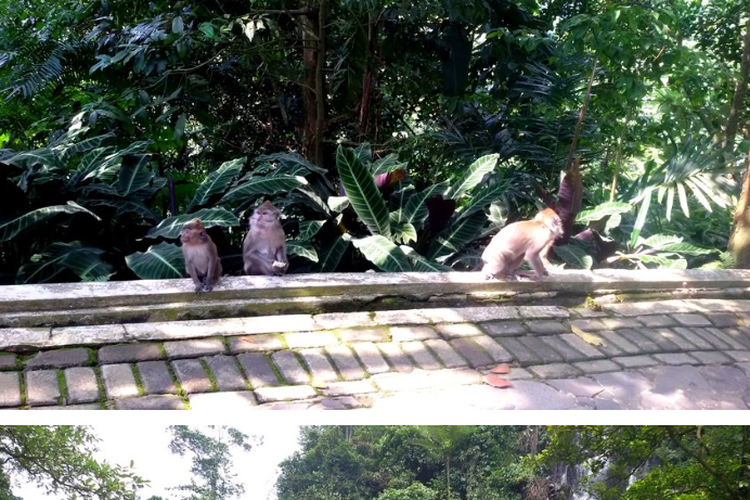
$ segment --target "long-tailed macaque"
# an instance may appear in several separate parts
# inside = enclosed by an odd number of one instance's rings
[[[249,221],[249,231],[243,243],[244,272],[249,275],[283,275],[289,267],[286,252],[286,238],[280,220],[280,211],[267,200],[261,205],[256,208]]]
[[[184,225],[181,240],[186,272],[193,280],[196,292],[210,292],[219,280],[222,269],[216,246],[208,234],[200,219],[195,219]]]
[[[521,266],[524,259],[530,263],[536,273],[537,278],[541,279],[548,274],[545,268],[546,256],[555,239],[564,234],[561,219],[551,207],[541,211],[533,220],[516,222],[506,226],[496,235],[492,239],[482,255],[483,266],[482,271],[487,278],[503,276],[508,277],[513,277],[517,268]]]

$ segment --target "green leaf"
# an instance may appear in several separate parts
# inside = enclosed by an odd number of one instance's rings
[[[159,220],[160,216],[150,209],[141,200],[127,199],[88,199],[84,202],[89,206],[108,206],[116,209],[115,215],[121,215],[127,213],[134,213],[146,220],[155,222]]]
[[[631,248],[635,246],[641,231],[645,223],[651,200],[651,196],[653,192],[653,188],[647,188],[642,195],[643,198],[640,209],[631,234],[630,245]]]
[[[357,158],[361,161],[363,165],[370,165],[372,161],[372,149],[370,143],[362,143],[354,149],[354,153]]]
[[[682,242],[682,238],[677,236],[671,235],[656,234],[646,239],[641,242],[642,244],[651,248],[657,249],[661,249],[663,246]]]
[[[132,193],[140,190],[148,186],[154,177],[154,173],[143,168],[144,165],[148,163],[148,157],[143,155],[128,161],[124,160],[120,168],[118,179],[118,192],[123,196],[127,196]]]
[[[472,163],[462,177],[452,186],[447,195],[451,198],[456,200],[479,184],[484,176],[495,168],[500,154],[490,154],[482,157]]]
[[[401,222],[409,223],[419,228],[429,214],[425,202],[429,198],[436,195],[444,195],[448,188],[447,183],[439,183],[431,186],[417,194],[411,195],[401,213]]]
[[[10,164],[22,168],[27,168],[36,165],[40,165],[56,169],[63,169],[64,165],[58,158],[57,153],[50,148],[42,148],[37,150],[23,152],[4,160],[4,163]]]
[[[253,177],[243,182],[231,190],[220,200],[220,204],[226,203],[238,200],[243,200],[242,206],[249,205],[257,197],[263,195],[273,195],[279,193],[284,193],[308,184],[307,180],[303,177],[281,175],[272,177]]]
[[[327,204],[331,211],[336,213],[340,213],[348,207],[350,206],[350,202],[348,196],[328,196]]]
[[[179,115],[179,116],[177,121],[175,125],[174,134],[174,141],[180,141],[184,137],[186,120],[186,115],[183,113]]]
[[[443,262],[452,255],[463,248],[466,244],[474,240],[481,232],[487,218],[483,212],[479,211],[459,221],[448,226],[431,245],[428,254],[428,258],[439,262]]]
[[[232,181],[241,171],[246,162],[246,157],[243,157],[225,162],[216,170],[210,173],[198,187],[194,196],[187,208],[186,211],[191,211],[194,207],[204,205],[208,203],[211,197],[219,193],[223,192]]]
[[[126,264],[140,279],[166,279],[181,278],[185,276],[184,271],[184,260],[180,246],[170,243],[162,242],[158,244],[150,246],[146,252],[137,252],[125,257]]]
[[[295,255],[309,260],[315,263],[319,262],[318,254],[312,244],[306,241],[289,240],[287,243],[287,255]]]
[[[216,38],[216,34],[215,29],[211,23],[205,22],[200,24],[198,28],[200,32],[202,32],[206,37],[210,39],[214,39]]]
[[[298,153],[276,153],[269,155],[262,155],[257,157],[254,162],[257,165],[266,163],[269,164],[275,164],[274,168],[269,170],[275,174],[295,175],[311,173],[317,173],[323,175],[327,175],[327,169],[315,165]]]
[[[576,218],[576,223],[587,224],[590,222],[595,222],[600,220],[607,216],[626,213],[630,212],[633,208],[633,206],[627,203],[617,202],[609,202],[598,205],[591,209],[580,211]]]
[[[432,261],[419,254],[412,248],[406,245],[401,245],[400,247],[411,263],[415,271],[420,272],[449,272],[454,270],[451,267]]]
[[[678,242],[680,243],[666,244],[661,247],[661,250],[665,252],[673,252],[682,255],[692,255],[690,256],[706,255],[714,253],[720,253],[720,249],[710,249],[704,248],[685,242]]]
[[[71,214],[82,213],[88,214],[98,220],[102,220],[96,214],[72,201],[68,201],[66,205],[49,206],[34,210],[0,226],[0,243],[10,240],[18,234],[39,224],[61,213]]]
[[[84,246],[79,242],[66,243],[62,242],[56,242],[44,249],[43,253],[32,256],[31,262],[24,265],[19,269],[18,277],[20,283],[41,283],[53,281],[55,277],[67,270],[74,272],[83,282],[96,281],[107,281],[113,274],[113,267],[99,258],[105,250],[89,246]]]
[[[176,34],[180,34],[183,33],[184,29],[184,24],[182,18],[179,16],[175,16],[172,21],[172,32]]]
[[[413,225],[409,223],[402,223],[398,222],[399,214],[400,213],[394,212],[391,215],[391,240],[400,243],[409,243],[410,241],[417,242],[417,232]]]
[[[590,255],[586,253],[584,249],[576,245],[570,244],[553,246],[552,248],[556,255],[571,267],[578,269],[591,269],[593,265],[593,259]]]
[[[389,154],[383,158],[379,159],[372,163],[371,168],[372,175],[374,176],[398,169],[406,169],[408,165],[406,162],[401,162],[395,154]]]
[[[164,219],[154,228],[148,231],[146,238],[152,238],[163,237],[167,239],[172,239],[176,238],[180,235],[185,224],[190,221],[197,218],[201,219],[203,224],[207,229],[214,226],[227,227],[237,226],[240,224],[239,219],[225,208],[219,207],[217,208],[205,208],[191,214],[185,214]]]
[[[381,235],[374,235],[361,239],[353,239],[352,243],[366,258],[380,269],[387,272],[407,272],[412,270],[411,266],[406,256],[403,251],[387,238]]]
[[[336,270],[341,259],[346,251],[349,247],[351,242],[351,237],[347,234],[343,234],[335,239],[327,248],[322,251],[320,263],[320,272],[332,272]]]
[[[314,220],[310,221],[299,221],[299,239],[303,241],[309,240],[315,236],[325,224],[328,221],[324,220]]]
[[[495,184],[482,189],[471,197],[468,205],[462,208],[458,215],[458,219],[462,219],[471,215],[477,211],[482,210],[493,202],[497,201],[501,194],[507,191],[511,183],[510,180],[506,179]]]
[[[391,235],[388,210],[385,203],[378,190],[371,174],[352,150],[339,146],[336,156],[336,162],[341,181],[352,206],[359,217],[372,233],[387,237]]]

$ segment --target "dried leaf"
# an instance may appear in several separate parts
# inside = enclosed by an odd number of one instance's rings
[[[599,346],[603,346],[604,342],[599,336],[586,332],[579,328],[571,324],[571,331],[575,334],[581,338],[586,342],[592,345]]]
[[[490,371],[490,373],[497,374],[506,374],[510,373],[510,366],[506,363],[502,363],[497,366]]]
[[[242,340],[249,343],[256,344],[256,340],[251,336],[245,336],[240,338]]]
[[[495,375],[486,375],[483,379],[485,383],[494,387],[499,388],[506,388],[511,386],[511,382]]]

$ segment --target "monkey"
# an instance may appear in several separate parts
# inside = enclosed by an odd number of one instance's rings
[[[208,234],[200,219],[195,219],[185,224],[181,237],[182,247],[186,272],[193,280],[196,292],[210,292],[218,282],[222,271],[221,264],[216,246]]]
[[[562,235],[564,231],[560,217],[550,207],[539,212],[533,220],[514,222],[504,227],[499,233],[494,236],[484,251],[481,258],[484,264],[482,271],[487,279],[500,276],[513,277],[517,268],[521,266],[524,259],[530,263],[536,273],[538,280],[548,275],[545,265],[550,265],[545,256],[556,239]]]
[[[279,276],[285,274],[288,267],[288,261],[286,253],[286,241],[285,234],[280,222],[280,212],[270,201],[266,201],[256,209],[249,220],[249,231],[243,242],[243,250],[244,270],[247,275],[274,275]]]

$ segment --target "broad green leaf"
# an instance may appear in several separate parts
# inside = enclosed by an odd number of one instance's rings
[[[409,223],[401,223],[397,222],[398,218],[398,214],[394,213],[391,218],[391,240],[400,243],[417,242],[417,232],[413,225]]]
[[[685,216],[689,218],[690,216],[689,206],[687,198],[686,190],[685,189],[684,184],[678,182],[677,187],[679,197],[680,205],[682,209]]]
[[[382,270],[388,272],[407,272],[412,270],[411,266],[406,256],[402,250],[392,242],[382,235],[374,235],[361,239],[351,239],[354,246],[372,263]]]
[[[372,163],[370,170],[371,170],[373,176],[377,175],[398,169],[406,169],[408,164],[405,162],[401,162],[395,154],[389,154],[383,158],[379,159]]]
[[[411,263],[415,271],[420,272],[449,272],[454,270],[451,267],[432,261],[419,254],[412,248],[406,245],[401,245],[400,247]]]
[[[420,227],[429,214],[425,202],[429,198],[438,195],[444,195],[448,188],[447,182],[433,185],[422,191],[409,197],[408,201],[402,211],[401,222],[410,223],[416,227]]]
[[[108,206],[116,209],[116,215],[121,215],[125,213],[134,213],[140,216],[145,220],[155,222],[162,218],[149,208],[141,201],[133,199],[88,199],[84,202],[89,206]]]
[[[479,211],[450,225],[440,233],[438,237],[431,245],[428,254],[428,258],[439,262],[443,262],[452,255],[463,248],[467,244],[476,239],[481,232],[487,218],[483,212]]]
[[[562,245],[553,246],[552,248],[556,255],[571,267],[578,269],[590,269],[593,265],[593,258],[586,253],[584,249],[576,245],[570,244]]]
[[[314,237],[320,230],[324,226],[327,221],[325,220],[314,220],[310,221],[299,221],[299,239],[303,241],[307,241]]]
[[[641,231],[645,223],[651,200],[651,196],[653,192],[653,188],[647,188],[643,193],[641,205],[631,234],[630,245],[631,248],[635,246]]]
[[[661,250],[665,252],[673,252],[682,255],[689,255],[693,256],[702,255],[707,255],[713,253],[719,253],[721,250],[704,248],[685,242],[680,242],[678,243],[662,245]]]
[[[66,205],[49,206],[34,210],[0,226],[0,243],[10,240],[18,234],[39,224],[61,213],[71,214],[82,213],[88,214],[98,220],[102,220],[96,214],[72,201],[68,201]]]
[[[175,16],[172,21],[172,32],[176,34],[180,34],[183,33],[184,27],[183,19],[179,16]]]
[[[479,184],[484,176],[495,168],[500,154],[492,154],[481,157],[470,165],[464,174],[451,188],[448,193],[449,197],[456,200]]]
[[[332,272],[336,270],[341,259],[346,251],[349,247],[351,242],[351,237],[347,234],[343,234],[335,239],[330,245],[321,251],[320,270],[322,272]]]
[[[486,206],[496,201],[501,195],[503,193],[507,191],[511,183],[509,180],[504,180],[482,189],[471,197],[468,205],[464,206],[458,214],[458,220],[469,216],[479,210],[483,210]]]
[[[275,154],[258,156],[253,163],[257,165],[265,163],[272,164],[276,164],[274,168],[270,171],[279,174],[294,175],[305,174],[311,172],[317,173],[323,175],[327,175],[327,170],[316,165],[310,162],[300,154],[296,153],[277,153]]]
[[[582,224],[587,224],[591,222],[599,221],[608,215],[612,215],[626,213],[630,212],[633,208],[633,206],[627,203],[617,202],[608,202],[598,205],[591,209],[580,211],[576,218],[576,222]]]
[[[116,138],[116,133],[107,133],[101,135],[80,141],[69,145],[60,151],[60,161],[63,163],[67,163],[72,156],[101,147],[102,143],[108,140]]]
[[[352,150],[339,146],[336,156],[336,162],[341,181],[352,206],[359,217],[372,233],[386,237],[391,235],[388,210],[384,201],[376,186],[371,174]]]
[[[340,213],[348,207],[350,206],[350,202],[348,196],[329,196],[327,202],[328,206],[330,210],[336,213]]]
[[[162,242],[158,244],[150,246],[146,252],[137,252],[125,257],[126,264],[140,279],[164,279],[181,278],[185,276],[184,263],[181,247],[172,243]]]
[[[661,249],[665,245],[680,243],[682,240],[682,238],[677,236],[671,235],[656,234],[642,241],[642,244],[651,248],[657,249]]]
[[[42,148],[37,150],[23,152],[4,160],[4,163],[10,164],[22,168],[27,168],[36,165],[40,165],[55,169],[64,169],[64,164],[60,161],[56,152],[49,148]]]
[[[39,254],[32,256],[31,261],[19,268],[18,279],[19,283],[41,283],[53,281],[58,275],[66,271],[73,271],[83,282],[96,281],[107,281],[113,274],[113,267],[100,259],[105,250],[94,247],[84,246],[79,242],[66,243],[56,242],[47,247]]]
[[[136,157],[129,156],[128,159],[124,159],[120,168],[118,179],[118,192],[123,196],[127,196],[148,186],[155,174],[143,168],[148,162],[148,157],[144,155]]]
[[[359,160],[361,161],[363,165],[370,165],[372,161],[372,151],[370,143],[362,143],[354,149],[354,153]]]
[[[211,23],[205,22],[200,24],[198,28],[206,37],[210,39],[214,39],[216,38],[216,34],[215,29]]]
[[[209,201],[211,197],[219,193],[223,192],[232,181],[241,171],[246,162],[246,156],[240,158],[225,162],[216,170],[210,173],[198,187],[193,198],[185,211],[190,211],[197,206],[205,205]]]
[[[287,255],[295,255],[309,260],[315,263],[319,262],[318,254],[314,247],[309,242],[305,241],[289,240],[287,243]]]
[[[175,125],[174,134],[174,140],[179,141],[183,139],[185,131],[186,115],[183,113],[179,115],[179,116]]]
[[[205,208],[191,214],[186,214],[170,217],[163,220],[155,227],[148,231],[146,238],[152,238],[163,237],[167,239],[173,239],[178,237],[181,233],[183,228],[186,223],[197,218],[201,220],[204,226],[208,228],[215,226],[226,227],[238,226],[240,224],[239,220],[235,215],[224,208],[220,207],[216,208]]]
[[[257,197],[263,195],[272,195],[291,191],[295,189],[308,184],[307,180],[303,177],[282,175],[271,177],[253,177],[248,180],[241,183],[232,189],[220,200],[220,204],[241,200],[243,205],[251,203]]]

